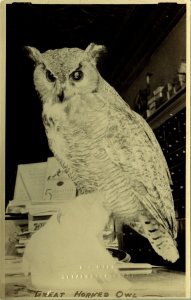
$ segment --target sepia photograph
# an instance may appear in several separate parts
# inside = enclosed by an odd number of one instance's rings
[[[189,192],[190,146],[190,23],[190,1],[136,1],[64,1],[19,1],[2,3],[4,27],[2,66],[5,78],[4,92],[1,99],[4,109],[4,118],[1,122],[4,126],[5,140],[1,136],[2,142],[4,185],[2,189],[2,261],[0,299],[41,299],[54,298],[77,299],[190,298],[190,197]]]

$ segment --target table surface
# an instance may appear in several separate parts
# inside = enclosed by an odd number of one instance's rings
[[[175,271],[159,267],[160,268],[143,269],[131,270],[123,271],[122,273],[129,282],[131,282],[131,287],[124,290],[118,289],[112,291],[107,294],[107,298],[117,298],[122,299],[126,298],[143,297],[147,298],[162,297],[186,297],[186,277],[184,272]],[[25,298],[37,297],[36,291],[31,287],[30,277],[26,277],[20,272],[21,260],[17,259],[17,263],[15,265],[14,270],[10,271],[5,270],[5,294],[6,298],[24,297]],[[68,295],[67,292],[63,295],[54,293],[52,293],[52,297],[55,299],[57,296],[63,298],[68,296],[74,298],[76,291],[73,291],[73,295]],[[38,293],[38,298],[45,298],[42,296],[49,296],[42,293]],[[97,298],[103,298],[104,294],[100,294]],[[82,290],[81,293],[79,298],[83,298]],[[90,299],[94,296],[89,296]]]

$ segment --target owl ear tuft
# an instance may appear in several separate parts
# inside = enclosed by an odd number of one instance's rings
[[[101,55],[105,54],[107,51],[105,46],[103,45],[99,45],[92,43],[91,42],[85,50],[86,53],[94,59],[94,60],[96,64]]]
[[[36,63],[38,63],[42,62],[42,56],[39,50],[34,47],[26,46],[25,45],[24,49],[29,57]]]

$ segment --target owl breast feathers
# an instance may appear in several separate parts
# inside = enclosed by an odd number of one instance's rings
[[[142,117],[132,110],[129,106],[119,95],[101,76],[96,67],[97,60],[105,48],[91,43],[84,51],[77,48],[67,48],[52,50],[41,53],[35,48],[27,47],[29,55],[35,62],[34,79],[34,85],[41,98],[43,106],[43,120],[50,148],[63,167],[75,184],[80,193],[90,193],[96,191],[102,191],[104,205],[115,217],[128,224],[135,230],[147,238],[157,253],[165,259],[173,262],[178,259],[178,252],[175,245],[175,240],[177,232],[174,208],[170,185],[170,176],[168,168],[160,147],[150,127]]]

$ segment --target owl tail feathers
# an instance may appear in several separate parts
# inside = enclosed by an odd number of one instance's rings
[[[175,239],[173,239],[172,235],[160,224],[154,219],[143,218],[143,215],[142,218],[140,216],[139,219],[140,222],[135,222],[130,224],[131,227],[140,234],[144,236],[144,237],[148,239],[152,247],[158,255],[162,257],[163,259],[171,262],[174,263],[178,260],[179,256],[178,249],[177,251],[176,243]]]
[[[156,252],[159,255],[165,260],[169,261],[173,263],[174,263],[178,260],[179,256],[178,249],[177,251],[176,243],[171,236],[167,231],[165,232],[163,231],[158,234],[158,236],[156,236],[156,231],[155,233],[155,237],[151,236],[147,237],[153,248]]]
[[[162,244],[160,249],[156,246],[151,243],[151,244],[153,248],[156,252],[159,255],[163,257],[163,259],[171,262],[174,263],[178,260],[179,256],[178,250],[177,249],[175,245],[173,244],[170,245],[170,243],[168,246],[164,245],[164,247]]]

